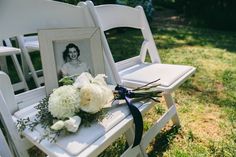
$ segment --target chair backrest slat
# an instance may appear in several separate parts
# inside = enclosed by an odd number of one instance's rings
[[[117,82],[121,82],[121,79],[119,73],[122,69],[125,69],[130,66],[135,66],[137,63],[144,62],[146,57],[147,52],[149,53],[152,63],[159,63],[161,62],[151,31],[143,9],[140,5],[134,8],[128,6],[116,5],[112,4],[106,5],[94,6],[91,1],[86,1],[87,7],[88,5],[89,10],[93,17],[96,24],[100,28],[102,32],[112,29],[112,28],[127,27],[138,29],[142,32],[143,37],[144,41],[140,51],[140,55],[120,62],[115,63],[108,43],[105,35],[102,33],[101,39],[103,43],[105,53],[107,57],[114,76]]]
[[[140,10],[126,6],[110,5],[101,5],[99,6],[95,6],[97,14],[99,15],[98,18],[102,26],[101,27],[102,30],[105,31],[113,28],[122,27],[129,27],[133,28],[142,29],[143,27],[142,21],[140,20],[141,14]],[[132,19],[129,18],[132,17]]]
[[[13,157],[13,156],[8,145],[4,136],[1,129],[0,130],[0,156],[9,157]]]
[[[94,26],[92,19],[89,15],[86,8],[81,6],[74,6],[67,4],[59,2],[52,1],[38,0],[1,0],[0,11],[0,40],[3,40],[7,38],[24,34],[35,33],[40,29],[55,28],[83,27]]]
[[[13,88],[11,84],[11,82],[8,76],[8,75],[1,71],[0,72],[0,81],[1,79],[0,87],[0,91],[2,94],[4,98],[7,105],[8,106],[6,106],[11,113],[13,113],[18,110],[18,107],[16,102]]]
[[[81,3],[81,5],[75,6],[64,3],[54,1],[38,0],[1,0],[0,9],[0,40],[4,40],[13,36],[18,36],[24,34],[37,33],[39,29],[62,28],[85,27],[94,27],[95,25],[91,16],[85,4]],[[21,101],[17,100],[18,102],[16,102],[13,90],[11,87],[11,83],[9,79],[5,74],[1,72],[0,77],[1,82],[0,85],[0,89],[2,92],[5,100],[10,112],[13,113],[19,109],[18,103]]]

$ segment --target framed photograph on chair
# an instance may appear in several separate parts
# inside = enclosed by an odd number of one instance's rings
[[[93,27],[95,28],[79,28],[57,29],[49,29],[39,30],[38,34],[39,36],[39,40],[41,56],[43,68],[45,82],[45,86],[47,94],[51,93],[53,89],[58,87],[58,82],[62,77],[66,76],[70,76],[74,78],[79,75],[83,72],[88,72],[94,75],[104,73],[105,75],[105,69],[103,53],[100,36],[99,28]]]

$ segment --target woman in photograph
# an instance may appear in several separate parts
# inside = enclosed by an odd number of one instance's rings
[[[62,67],[61,70],[62,76],[66,76],[79,75],[83,72],[89,72],[89,68],[87,64],[83,62],[81,62],[79,58],[80,54],[80,49],[75,44],[71,43],[69,43],[66,47],[65,51],[63,53],[63,58],[65,62]]]

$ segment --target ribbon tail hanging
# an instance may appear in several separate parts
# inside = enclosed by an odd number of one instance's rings
[[[133,117],[134,122],[135,126],[135,136],[132,148],[140,144],[142,138],[143,130],[143,119],[141,114],[138,108],[132,104],[131,99],[126,96],[125,95],[125,100]]]

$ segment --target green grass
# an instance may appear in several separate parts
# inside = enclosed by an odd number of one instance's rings
[[[152,24],[152,31],[163,63],[180,64],[184,64],[191,65],[197,68],[196,73],[184,83],[181,87],[177,89],[173,95],[177,104],[177,108],[181,122],[181,128],[174,128],[169,125],[154,139],[147,149],[147,151],[150,157],[160,156],[177,157],[203,157],[207,156],[226,157],[236,157],[236,64],[236,32],[228,32],[205,29],[195,28],[187,26],[167,25],[161,26]],[[141,33],[136,30],[122,29],[124,30],[114,30],[107,34],[115,60],[119,61],[139,54],[140,44],[142,40]],[[114,156],[119,156],[128,147],[123,136],[111,146],[106,149],[99,157]],[[144,129],[148,129],[154,121],[166,109],[162,99],[160,103],[145,115]]]
[[[191,157],[194,156],[198,157],[213,156],[225,156],[232,157],[236,156],[236,83],[236,32],[228,32],[205,29],[195,28],[187,26],[160,26],[152,25],[152,31],[163,63],[178,64],[184,64],[191,65],[197,68],[196,74],[189,79],[174,93],[175,101],[176,101],[181,122],[181,128],[177,130],[173,128],[166,132],[166,130],[159,134],[154,141],[150,145],[147,150],[150,157],[161,156]],[[112,51],[116,61],[122,60],[138,54],[140,49],[139,44],[142,39],[140,31],[135,30],[126,29],[121,31],[113,30],[108,36]],[[154,111],[150,111],[145,119],[144,128],[149,128],[151,124],[163,111],[163,107],[155,107]],[[115,147],[114,150],[108,148],[109,152],[117,149]],[[107,151],[100,156],[106,155]],[[112,36],[116,33],[116,38]],[[159,105],[163,106],[164,102]]]

